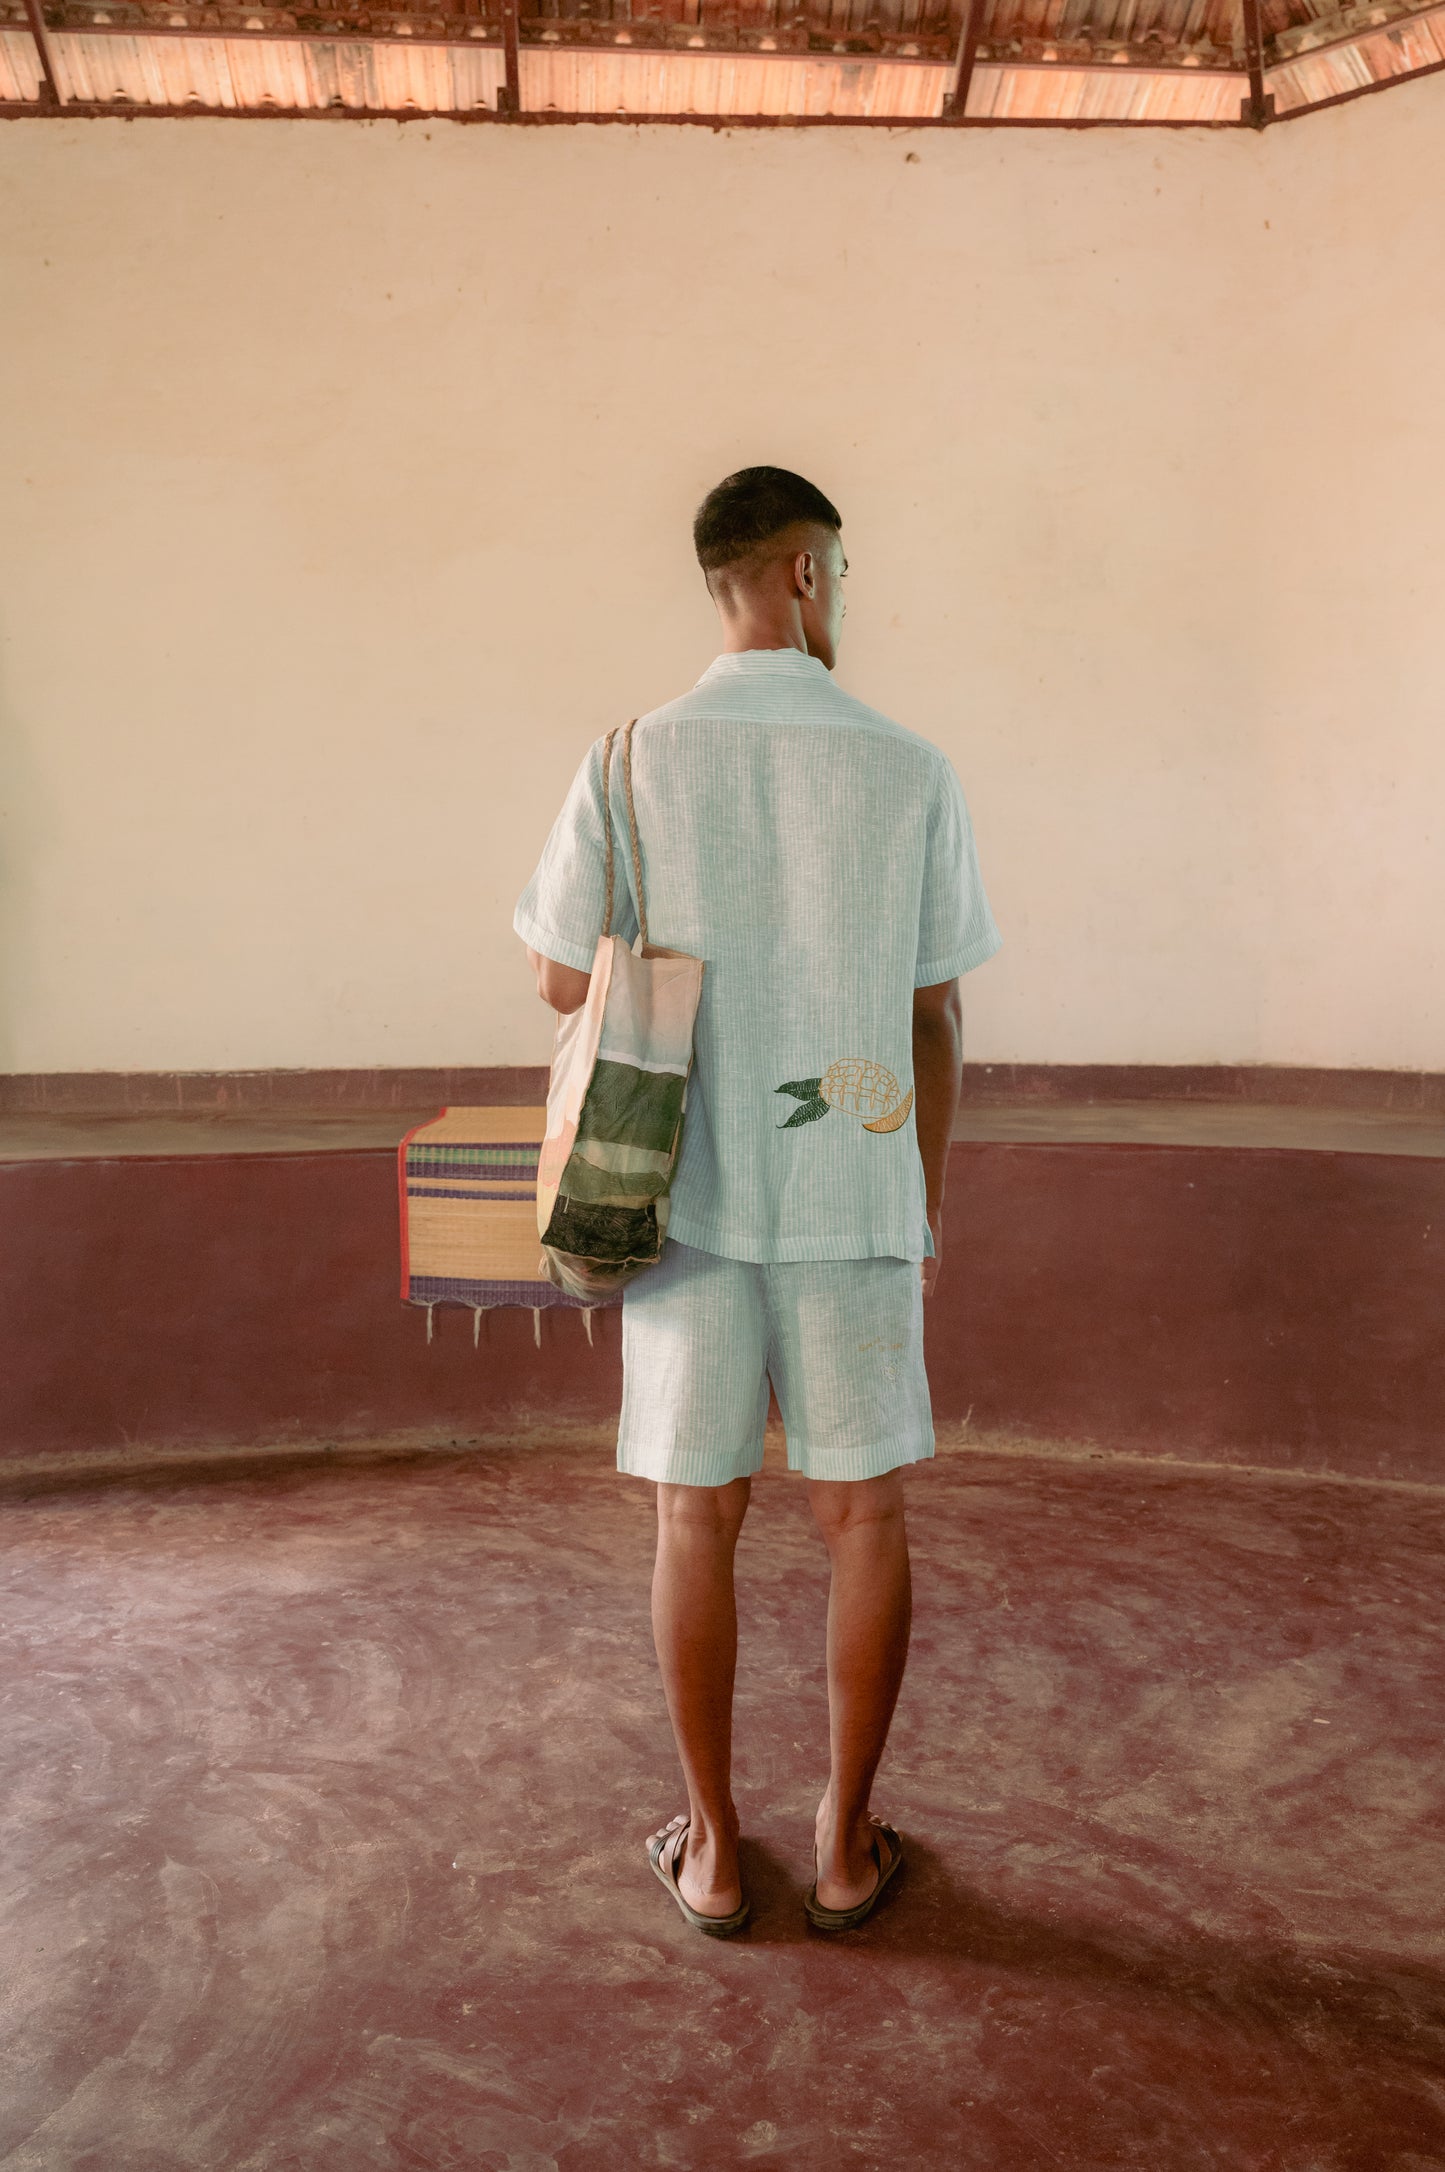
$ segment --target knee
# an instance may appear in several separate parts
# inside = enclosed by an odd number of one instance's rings
[[[659,1531],[670,1535],[699,1534],[716,1539],[737,1536],[750,1497],[750,1479],[740,1478],[719,1487],[659,1483],[656,1489]]]
[[[852,1481],[811,1480],[809,1489],[811,1509],[821,1532],[829,1539],[868,1525],[902,1525],[904,1514],[903,1471],[899,1468],[871,1479]]]

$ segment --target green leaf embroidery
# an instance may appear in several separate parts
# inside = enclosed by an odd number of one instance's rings
[[[787,1083],[776,1088],[775,1093],[786,1094],[800,1100],[807,1100],[817,1097],[821,1083],[821,1076],[812,1079]]]
[[[791,1128],[814,1121],[828,1113],[830,1104],[819,1095],[815,1095],[810,1100],[804,1101],[794,1113],[781,1125],[774,1128]]]

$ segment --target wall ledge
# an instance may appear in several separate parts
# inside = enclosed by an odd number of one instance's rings
[[[545,1066],[383,1067],[379,1068],[195,1071],[0,1073],[0,1114],[203,1114],[397,1109],[534,1102],[545,1098]],[[1065,1103],[1091,1105],[1177,1101],[1387,1112],[1397,1114],[1445,1114],[1445,1072],[1265,1065],[1080,1065],[1031,1063],[964,1063],[963,1101],[971,1106]]]

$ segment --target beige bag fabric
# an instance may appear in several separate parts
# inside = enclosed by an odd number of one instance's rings
[[[595,1302],[615,1292],[659,1258],[666,1235],[670,1189],[680,1144],[704,961],[649,943],[632,781],[633,719],[623,732],[623,775],[640,929],[634,945],[611,933],[614,901],[614,855],[609,790],[615,728],[604,741],[602,786],[606,864],[604,913],[586,1000],[580,1011],[558,1019],[548,1093],[546,1130],[538,1170],[537,1211],[545,1275],[572,1297]]]

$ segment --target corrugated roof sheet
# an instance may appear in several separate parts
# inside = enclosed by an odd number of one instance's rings
[[[504,80],[504,56],[496,48],[353,40],[59,35],[50,41],[61,94],[67,102],[175,109],[459,113],[495,110]],[[939,117],[952,82],[952,66],[868,58],[536,47],[520,55],[523,107],[537,113],[926,119]],[[1165,75],[1132,69],[1002,68],[983,63],[975,71],[968,108],[970,117],[1209,121],[1236,119],[1246,86],[1244,78],[1178,68]],[[8,35],[0,45],[0,99],[36,101],[40,78],[29,39]]]
[[[966,0],[535,0],[520,20],[519,76],[522,110],[543,115],[910,121],[940,119],[951,91]],[[365,0],[338,0],[322,14],[221,0],[44,0],[53,75],[64,103],[129,109],[482,115],[503,105],[506,74],[498,0],[442,0],[452,13],[376,14]],[[973,121],[1238,122],[1248,91],[1239,0],[985,0],[966,114]],[[1280,114],[1445,63],[1445,0],[1407,9],[1399,0],[1261,0],[1266,85]],[[22,0],[0,0],[0,105],[35,110],[47,95]]]
[[[1445,9],[1438,9],[1312,52],[1306,50],[1270,71],[1269,82],[1281,114],[1445,62]]]
[[[50,40],[62,97],[84,102],[166,106],[196,105],[226,110],[272,107],[288,110],[340,107],[353,111],[459,112],[495,106],[504,68],[501,51],[484,47],[411,45],[396,41],[340,41],[54,34]]]
[[[1122,121],[1237,121],[1248,86],[1246,77],[1181,68],[1159,73],[1124,67],[1100,67],[1088,70],[1040,66],[1024,70],[981,64],[975,70],[967,108],[969,115],[1013,120],[1057,118],[1061,112],[1071,118]]]
[[[523,17],[528,30],[537,25],[571,26],[602,33],[625,27],[656,33],[670,27],[720,42],[763,34],[796,46],[805,35],[824,41],[873,40],[880,34],[955,42],[962,18],[961,0],[805,0],[648,0],[532,0]]]
[[[521,54],[522,101],[526,110],[613,114],[753,114],[907,119],[938,116],[951,82],[950,67],[848,58],[773,58],[753,55],[603,50],[596,53],[538,46]]]
[[[41,80],[41,72],[35,44],[28,31],[0,30],[0,101],[25,103],[38,102]]]

